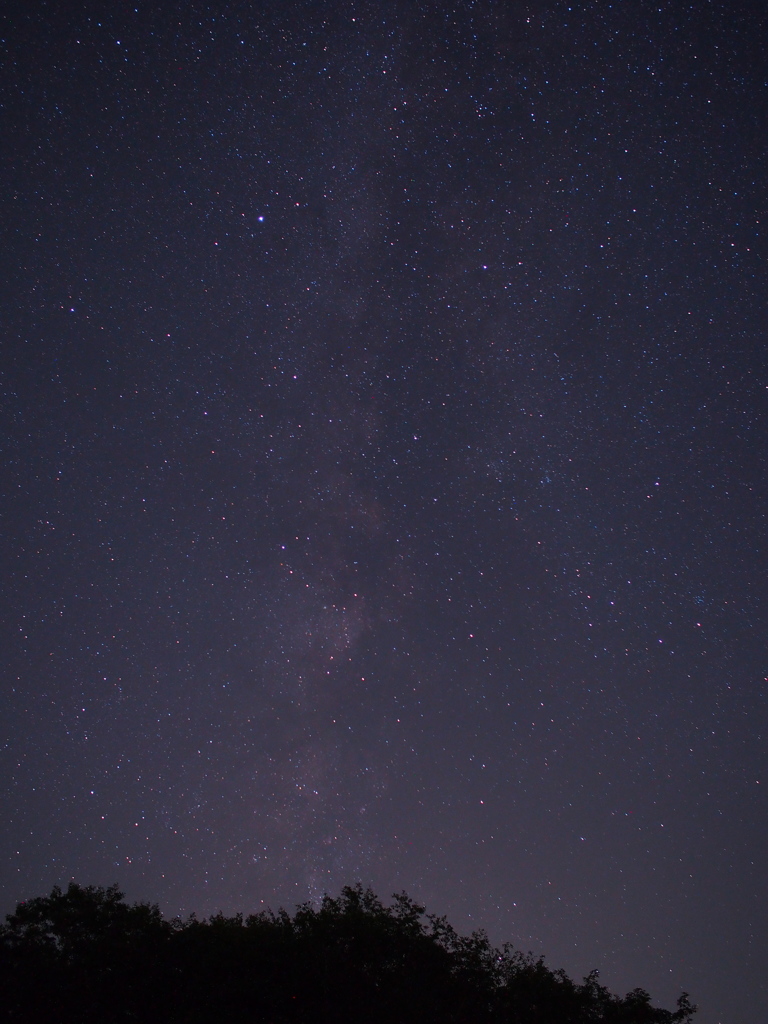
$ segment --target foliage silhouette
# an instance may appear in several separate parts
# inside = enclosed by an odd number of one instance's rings
[[[684,993],[674,1011],[655,1008],[642,988],[618,998],[598,983],[596,971],[577,985],[562,971],[549,970],[543,960],[507,947],[494,948],[482,931],[461,937],[444,919],[429,914],[402,892],[386,907],[371,890],[358,886],[344,888],[339,898],[325,897],[319,906],[300,905],[293,916],[283,910],[244,917],[216,915],[207,920],[164,921],[157,906],[144,903],[128,905],[119,889],[72,885],[19,905],[0,928],[0,1020],[15,1024],[145,1024],[346,1024],[358,1020],[373,1024],[659,1024],[686,1024],[696,1011]]]

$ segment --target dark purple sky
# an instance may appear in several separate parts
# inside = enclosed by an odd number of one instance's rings
[[[766,521],[766,73],[764,5],[666,2],[562,3],[469,2],[33,3],[6,6],[1,42],[2,536],[2,910],[67,880],[120,886],[172,914],[289,905],[362,879],[384,897],[403,888],[464,931],[481,926],[579,977],[594,967],[614,990],[643,986],[667,1006],[685,988],[702,1007],[699,1024],[762,1024],[767,1018]]]

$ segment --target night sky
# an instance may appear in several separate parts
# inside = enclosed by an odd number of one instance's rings
[[[766,425],[766,17],[761,4],[628,0],[588,3],[451,2],[32,3],[6,5],[1,46],[2,602],[0,910],[73,879],[159,902],[166,915],[288,907],[361,880],[384,898],[403,889],[464,932],[479,927],[581,977],[594,967],[611,990],[644,986],[664,1006],[688,989],[705,1024],[762,1024],[768,1017],[768,931]]]

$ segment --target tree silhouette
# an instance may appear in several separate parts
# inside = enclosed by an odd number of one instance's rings
[[[0,928],[0,1020],[15,1024],[216,1024],[341,1024],[364,1019],[369,1024],[667,1024],[686,1024],[696,1011],[684,993],[675,1011],[653,1007],[647,992],[637,988],[622,998],[608,992],[594,972],[578,984],[540,959],[507,946],[495,948],[482,931],[461,937],[444,918],[425,914],[425,909],[401,892],[388,907],[361,885],[344,888],[338,898],[326,896],[318,906],[303,903],[294,914],[267,911],[247,917],[218,914],[207,920],[164,921],[157,906],[145,903],[128,905],[119,889],[73,885],[19,905]]]
[[[121,1015],[121,1006],[131,1013],[141,1013],[141,1003],[152,1000],[154,986],[161,986],[162,973],[158,957],[164,952],[174,926],[164,921],[158,907],[143,902],[129,906],[116,885],[108,888],[84,887],[71,883],[65,892],[56,886],[50,895],[19,904],[0,930],[1,967],[7,1001],[4,1009],[8,1019],[47,1022],[131,1019]]]

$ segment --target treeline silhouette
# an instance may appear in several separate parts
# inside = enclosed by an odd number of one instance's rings
[[[388,907],[363,886],[346,887],[338,898],[325,897],[319,906],[301,905],[292,916],[285,912],[165,921],[156,905],[127,903],[118,888],[83,887],[72,883],[65,892],[56,886],[50,895],[19,904],[0,929],[0,1020],[30,1024],[339,1024],[658,1024],[689,1021],[695,1010],[684,993],[673,1011],[653,1007],[642,988],[618,998],[598,983],[596,971],[578,985],[562,971],[549,969],[541,959],[506,946],[495,949],[482,931],[461,937],[444,919],[430,914],[402,893]]]

